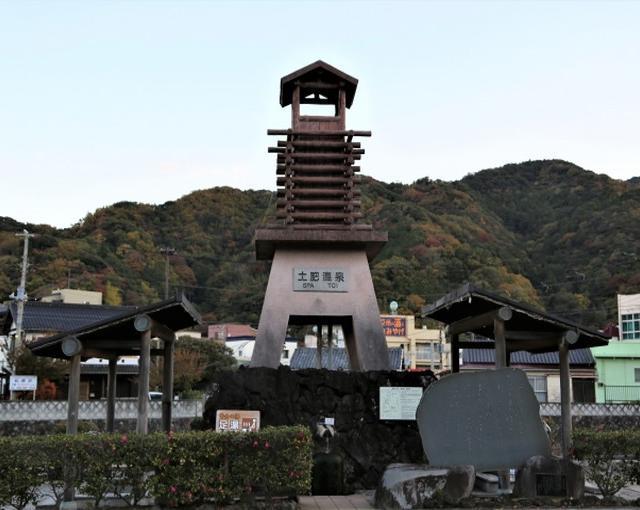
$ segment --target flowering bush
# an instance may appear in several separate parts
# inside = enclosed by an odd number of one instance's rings
[[[594,481],[605,497],[613,496],[622,488],[634,482],[638,484],[640,459],[640,430],[631,429],[611,431],[584,429],[579,429],[573,432],[574,455],[576,459],[587,462],[588,468],[588,477]]]
[[[311,437],[305,427],[271,427],[256,433],[218,433],[210,431],[145,435],[89,434],[0,438],[0,505],[13,506],[19,510],[37,501],[39,487],[48,486],[52,495],[57,501],[61,500],[65,478],[84,493],[94,497],[96,507],[108,492],[122,498],[128,505],[135,506],[144,496],[153,495],[158,503],[170,506],[179,506],[207,502],[223,504],[237,500],[251,501],[256,494],[267,498],[309,493],[311,481]]]

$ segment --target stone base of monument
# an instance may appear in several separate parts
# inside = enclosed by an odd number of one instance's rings
[[[562,497],[567,497],[578,500],[583,498],[585,483],[583,467],[573,461],[565,461],[559,458],[546,456],[533,456],[518,471],[513,492],[514,497],[535,498],[547,496]]]
[[[491,494],[498,494],[499,490],[499,478],[497,475],[489,473],[477,472],[476,475],[474,487],[474,490],[482,493]]]
[[[429,465],[415,464],[391,464],[386,468],[376,492],[375,497],[376,507],[384,509],[412,509],[428,507],[438,502],[452,504],[470,496],[473,489],[475,478],[475,469],[471,466],[438,467]]]

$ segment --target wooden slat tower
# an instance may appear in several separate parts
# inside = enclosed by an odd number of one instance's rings
[[[354,137],[371,136],[369,131],[345,131],[346,108],[351,106],[358,80],[323,62],[318,61],[281,79],[281,106],[292,106],[292,128],[285,130],[268,130],[269,135],[287,136],[285,140],[279,140],[276,147],[270,147],[268,152],[277,153],[277,217],[284,220],[284,224],[295,229],[350,229],[370,230],[372,226],[359,223],[362,217],[358,173],[361,167],[353,165],[365,154],[360,142],[354,141]],[[335,116],[306,116],[300,114],[300,104],[329,105],[335,107]]]
[[[368,263],[382,248],[387,240],[387,233],[373,231],[372,226],[362,222],[360,182],[358,162],[364,153],[360,142],[354,138],[372,135],[369,131],[346,130],[346,110],[352,106],[358,80],[320,60],[282,78],[280,90],[281,107],[291,106],[291,128],[269,130],[267,134],[284,137],[269,152],[277,154],[277,222],[257,228],[255,236],[256,255],[258,259],[273,261],[251,366],[277,366],[287,327],[293,324],[340,325],[344,330],[352,368],[364,370],[388,368],[388,358]],[[297,273],[303,278],[307,270],[316,275],[321,274],[348,276],[350,283],[342,290],[332,291],[325,288],[305,293],[291,281]],[[304,104],[333,106],[331,115],[302,115],[300,106]]]

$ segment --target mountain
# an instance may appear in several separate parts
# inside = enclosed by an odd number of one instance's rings
[[[640,238],[640,190],[636,180],[621,181],[587,171],[562,160],[529,161],[477,172],[456,182],[432,181],[425,177],[412,184],[384,183],[365,176],[363,184],[363,207],[366,219],[389,234],[389,242],[371,267],[379,303],[382,310],[394,298],[405,312],[413,312],[466,281],[598,328],[616,319],[615,294],[640,292],[640,269],[635,241]],[[71,228],[59,229],[44,225],[24,225],[10,218],[0,218],[0,296],[7,297],[19,283],[20,240],[13,235],[24,227],[39,234],[32,242],[28,290],[31,297],[47,294],[51,288],[66,286],[102,290],[108,303],[143,304],[163,297],[164,259],[158,249],[168,245],[178,250],[171,260],[171,288],[184,290],[209,320],[258,323],[270,263],[256,261],[251,241],[255,227],[274,217],[275,195],[268,191],[244,191],[223,187],[192,192],[175,201],[156,206],[125,202],[99,209]]]

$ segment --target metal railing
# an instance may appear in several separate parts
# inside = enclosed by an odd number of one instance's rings
[[[28,421],[67,420],[67,401],[49,401],[45,400],[39,401],[17,401],[0,401],[0,421]],[[203,412],[203,400],[181,400],[172,402],[172,418],[190,418],[201,417]],[[79,420],[106,420],[106,400],[79,401]],[[115,405],[115,419],[136,419],[138,415],[137,408],[137,399],[117,399]],[[149,419],[160,419],[162,412],[162,401],[149,401],[150,406]]]
[[[604,385],[604,392],[605,402],[610,403],[640,403],[640,386],[622,385]]]

